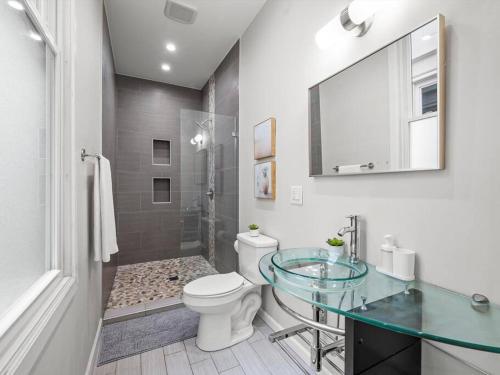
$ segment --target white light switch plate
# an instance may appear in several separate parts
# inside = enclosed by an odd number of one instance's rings
[[[303,191],[302,186],[298,186],[300,185],[296,186],[291,186],[290,194],[291,192],[290,199],[290,203],[296,205],[302,205],[303,203]]]

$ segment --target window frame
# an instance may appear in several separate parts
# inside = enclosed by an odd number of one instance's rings
[[[27,15],[53,55],[53,75],[51,91],[53,103],[51,107],[52,122],[50,135],[52,171],[51,182],[51,221],[50,228],[51,244],[46,263],[48,270],[6,310],[0,320],[0,373],[28,373],[39,356],[75,294],[77,282],[76,230],[75,175],[74,109],[74,75],[73,38],[74,0],[48,0],[36,1],[40,5],[39,10],[34,0],[21,0]],[[54,1],[56,7],[55,22],[56,36],[45,22],[45,12],[47,1]]]
[[[439,86],[438,75],[437,70],[433,70],[424,75],[418,77],[413,80],[413,92],[412,111],[412,115],[409,121],[413,121],[431,116],[437,116],[438,111],[422,113],[422,89],[429,87],[435,84]]]

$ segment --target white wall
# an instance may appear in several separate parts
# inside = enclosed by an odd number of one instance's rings
[[[240,231],[245,230],[248,223],[258,222],[264,232],[279,239],[282,248],[306,245],[321,246],[326,238],[346,223],[344,216],[351,213],[360,213],[365,219],[363,230],[363,257],[371,263],[377,263],[379,246],[385,233],[395,234],[400,245],[414,249],[418,252],[417,274],[419,278],[469,295],[475,292],[485,293],[493,302],[500,303],[500,271],[500,251],[496,234],[500,224],[499,125],[500,77],[497,70],[500,65],[500,51],[497,47],[500,31],[497,26],[497,17],[500,13],[500,2],[493,0],[409,0],[396,2],[396,7],[379,12],[370,31],[363,38],[352,38],[346,34],[339,34],[339,40],[331,50],[321,52],[314,43],[315,32],[338,13],[347,2],[338,0],[290,1],[269,0],[263,9],[241,39],[240,78]],[[447,17],[448,46],[446,170],[441,171],[362,176],[319,178],[308,178],[308,93],[307,88],[434,17],[439,11]],[[253,171],[252,126],[271,116],[277,118],[277,198],[275,202],[254,199],[251,178]],[[494,373],[500,373],[500,356],[466,351],[463,355]],[[304,185],[304,206],[293,206],[288,203],[290,185]],[[273,317],[285,323],[291,322],[274,304],[267,289],[264,307]]]
[[[85,370],[101,313],[101,265],[93,261],[89,241],[90,195],[92,183],[92,162],[82,163],[77,154],[73,155],[76,170],[77,202],[77,226],[78,288],[75,296],[54,334],[30,374],[35,375],[83,375]],[[101,152],[101,87],[102,15],[103,7],[102,0],[74,1],[76,23],[73,28],[76,32],[75,42],[76,46],[75,57],[75,116],[76,120],[75,143],[78,150],[84,146],[89,153]]]

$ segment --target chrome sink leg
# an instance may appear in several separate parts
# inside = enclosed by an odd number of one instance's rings
[[[321,332],[323,332],[337,336],[345,336],[345,330],[335,327],[327,325],[327,311],[315,305],[312,306],[313,312],[313,319],[308,318],[296,312],[284,304],[277,295],[273,286],[272,293],[276,302],[286,313],[303,323],[303,324],[280,331],[270,335],[269,339],[274,342],[290,337],[296,334],[300,337],[303,338],[300,334],[305,329],[304,325],[307,326],[309,331],[312,335],[312,342],[306,341],[311,347],[311,362],[318,373],[322,368],[322,359],[326,360],[331,363],[325,355],[330,352],[344,346],[343,340],[338,340],[333,344],[322,346],[322,342]],[[321,304],[321,295],[318,291],[313,294],[313,299]],[[341,374],[342,372],[332,361],[331,365],[336,368]],[[323,300],[323,304],[327,301]]]
[[[320,331],[315,328],[312,332],[311,358],[311,362],[317,372],[321,371],[322,366],[321,361],[321,348],[320,335]],[[317,322],[321,321],[320,320],[321,309],[317,307],[313,306],[313,319]]]
[[[322,368],[322,356],[321,331],[317,329],[313,329],[312,332],[311,358],[311,362],[317,372],[320,372]],[[312,306],[313,312],[313,320],[319,323],[326,324],[327,314],[325,310],[314,305]],[[317,291],[313,295],[314,299],[319,302],[320,300],[320,295]]]

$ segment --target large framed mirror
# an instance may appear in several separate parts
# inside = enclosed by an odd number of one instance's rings
[[[309,142],[310,176],[336,176],[350,174],[362,174],[444,169],[445,91],[445,24],[443,15],[438,16],[415,30],[319,83],[309,88]]]

